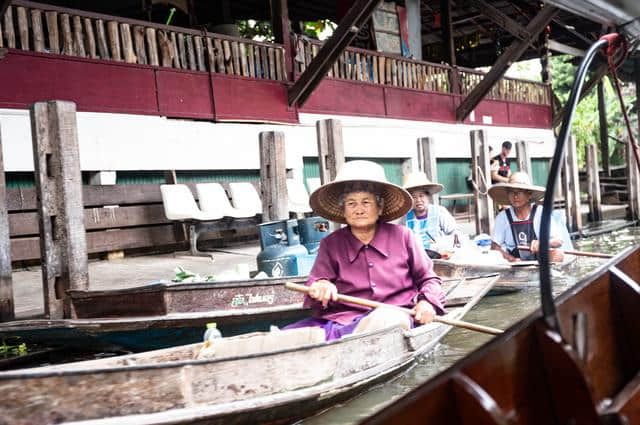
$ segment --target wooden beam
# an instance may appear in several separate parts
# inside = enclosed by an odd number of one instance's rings
[[[430,137],[424,137],[417,140],[418,159],[419,169],[424,172],[429,180],[434,183],[438,183],[437,174],[437,163],[435,153],[435,140]],[[435,205],[439,205],[439,196],[436,194],[431,195],[431,203]]]
[[[586,83],[584,85],[580,94],[578,103],[591,92],[591,91],[603,77],[607,74],[608,68],[607,63],[602,63],[596,69],[591,79]],[[558,126],[562,121],[566,113],[566,105],[553,117],[552,127]]]
[[[0,3],[0,18],[2,17],[9,6],[11,2],[11,0],[1,0]]]
[[[292,43],[290,31],[290,25],[288,7],[288,0],[270,0],[271,6],[271,14],[273,34],[275,43],[279,43],[283,45],[285,58],[286,76],[285,80],[289,81],[293,81],[294,59],[295,53],[292,47]]]
[[[335,180],[338,172],[345,161],[344,150],[344,146],[341,121],[334,119],[325,119],[316,122],[317,138],[318,159],[321,183],[323,185]]]
[[[269,131],[259,133],[260,166],[261,196],[263,207],[263,222],[288,219],[289,215],[288,206],[288,196],[286,184],[286,166],[285,145],[284,132]]]
[[[521,24],[488,3],[484,0],[467,0],[467,3],[469,3],[484,15],[500,27],[504,29],[518,39],[523,40],[530,38],[530,34]]]
[[[519,58],[529,45],[549,23],[554,16],[558,13],[558,9],[547,4],[533,19],[526,28],[529,35],[525,40],[515,40],[498,59],[494,65],[484,78],[461,103],[456,112],[456,120],[463,121],[482,100],[495,84],[504,74],[511,64]]]
[[[583,57],[585,55],[585,51],[559,42],[551,39],[548,42],[548,48],[553,51],[560,53],[579,57]]]
[[[598,162],[597,151],[597,145],[593,144],[590,144],[585,147],[585,152],[587,176],[587,191],[589,199],[589,208],[592,222],[597,222],[602,220],[602,212],[601,197]]]
[[[455,48],[453,34],[453,26],[451,16],[451,0],[440,0],[440,7],[441,23],[443,46],[442,45],[443,61],[454,67],[456,64]]]
[[[599,117],[599,124],[600,146],[603,171],[604,171],[606,175],[610,175],[609,152],[608,123],[607,124],[606,107],[604,85],[602,79],[597,86],[598,107]]]
[[[378,4],[381,0],[357,0],[349,10],[338,26],[333,34],[324,44],[316,56],[307,67],[300,77],[288,91],[288,102],[290,106],[297,104],[301,106],[304,104],[315,88],[320,83],[339,56],[356,35],[360,27],[368,20]]]
[[[470,134],[472,171],[473,179],[477,185],[474,191],[474,197],[476,208],[475,222],[476,224],[476,234],[485,233],[492,234],[494,222],[494,210],[492,198],[488,195],[487,190],[491,180],[490,173],[490,160],[488,148],[488,138],[485,130],[471,130]],[[479,175],[480,171],[484,177],[482,180]],[[483,187],[479,187],[481,182]]]
[[[1,133],[0,136],[0,322],[14,320],[15,316],[12,276],[9,227],[9,223],[6,198],[6,186],[3,159]]]
[[[581,201],[577,149],[575,137],[571,136],[568,141],[565,168],[565,175],[567,180],[567,184],[565,196],[565,206],[568,220],[567,221],[568,228],[572,232],[580,232],[582,229],[582,217],[580,209]]]

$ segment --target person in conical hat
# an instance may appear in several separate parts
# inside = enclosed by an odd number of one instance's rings
[[[312,309],[312,317],[290,325],[287,329],[308,326],[319,326],[324,328],[327,341],[350,333],[368,331],[384,326],[399,324],[408,328],[416,324],[424,324],[432,321],[436,314],[443,314],[444,294],[440,286],[441,280],[434,272],[431,260],[427,257],[421,244],[409,229],[389,222],[405,215],[411,207],[412,201],[410,194],[401,187],[386,181],[384,170],[380,165],[370,161],[356,160],[345,163],[338,173],[335,180],[318,188],[311,194],[309,202],[315,214],[346,226],[333,232],[321,241],[316,259],[307,282],[310,287],[309,295],[305,297],[304,306]],[[408,314],[387,308],[377,309],[370,312],[357,307],[336,302],[338,293],[366,298],[381,302],[414,309],[416,313],[413,320]]]
[[[447,209],[441,206],[432,204],[430,201],[431,196],[443,190],[443,185],[431,182],[424,172],[419,171],[417,172],[412,172],[405,176],[403,187],[411,194],[413,201],[413,208],[406,215],[404,221],[406,225],[415,233],[417,238],[422,242],[424,248],[430,250],[433,243],[439,240],[444,236],[449,235],[454,235],[455,241],[459,239],[461,232],[452,216]]]
[[[508,182],[496,184],[489,188],[488,192],[494,202],[510,206],[500,212],[496,218],[492,239],[492,249],[497,250],[510,262],[522,260],[535,260],[539,250],[539,240],[542,206],[535,203],[544,197],[545,188],[532,184],[529,175],[523,172],[515,172],[509,176]],[[562,232],[557,223],[552,219],[550,231],[550,261],[559,262],[564,260]],[[517,246],[528,246],[530,250],[519,250]]]

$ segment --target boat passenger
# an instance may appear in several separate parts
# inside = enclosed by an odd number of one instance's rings
[[[430,250],[433,243],[441,240],[443,236],[449,235],[453,235],[456,244],[462,234],[454,218],[447,209],[442,206],[432,204],[430,201],[431,196],[443,190],[443,185],[431,182],[424,172],[413,172],[405,176],[403,186],[411,195],[413,199],[413,207],[404,218],[405,225],[413,231],[425,249]]]
[[[489,190],[489,194],[496,203],[510,206],[499,213],[496,219],[492,239],[492,249],[499,251],[505,259],[511,262],[523,260],[534,260],[539,252],[539,240],[542,206],[536,204],[544,195],[545,191],[544,187],[533,185],[528,174],[521,172],[511,174],[507,183],[500,183],[492,186]],[[550,229],[550,262],[562,262],[564,258],[563,247],[562,230],[556,222],[552,219]],[[516,245],[521,246],[528,246],[530,250],[519,250]]]
[[[331,221],[347,225],[321,240],[317,257],[306,284],[310,287],[309,295],[305,297],[304,306],[312,309],[312,317],[289,325],[287,329],[308,326],[324,327],[326,340],[337,339],[347,334],[364,332],[398,324],[408,329],[415,324],[425,324],[431,322],[436,314],[444,314],[443,308],[445,297],[441,287],[441,280],[434,272],[432,263],[419,242],[408,228],[387,222],[403,216],[411,207],[412,202],[410,194],[402,188],[386,181],[383,168],[378,164],[368,161],[357,160],[345,163],[334,181],[318,188],[310,195],[310,204],[315,213]],[[415,315],[413,321],[409,315],[401,311],[387,308],[378,308],[372,311],[355,305],[347,305],[337,302],[337,293],[364,298],[380,302],[414,309]]]

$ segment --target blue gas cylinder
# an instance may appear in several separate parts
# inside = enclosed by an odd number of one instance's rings
[[[298,219],[298,228],[302,245],[306,248],[309,254],[316,254],[319,248],[320,241],[330,233],[328,220],[322,217],[316,216]]]
[[[297,257],[301,256],[305,256],[309,253],[306,248],[300,244],[300,237],[298,233],[298,222],[294,219],[263,223],[259,225],[261,246],[261,251],[257,257],[258,270],[264,272],[270,277],[293,276],[298,275],[297,264]]]

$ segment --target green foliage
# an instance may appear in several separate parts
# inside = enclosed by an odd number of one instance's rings
[[[572,127],[572,135],[576,137],[580,166],[584,166],[585,148],[588,144],[599,144],[599,120],[597,96],[597,90],[593,89],[591,93],[580,102],[575,111]],[[625,163],[623,143],[627,142],[628,138],[627,131],[617,94],[609,78],[605,77],[604,81],[605,95],[605,103],[607,114],[609,141],[610,165],[620,165]],[[553,91],[564,105],[568,99],[577,67],[570,62],[571,57],[563,56],[557,56],[550,59]],[[635,110],[635,84],[621,82],[622,94],[635,136],[638,128],[637,114]]]
[[[337,26],[337,25],[331,21],[326,19],[315,21],[306,21],[300,23],[303,34],[309,37],[317,39],[323,39],[331,35]]]
[[[243,20],[239,20],[235,23],[237,24],[239,33],[242,37],[258,41],[273,41],[274,39],[271,22],[267,21]]]
[[[22,343],[16,345],[8,344],[3,338],[0,348],[0,356],[8,357],[9,356],[21,356],[27,354],[28,350],[26,344]]]

